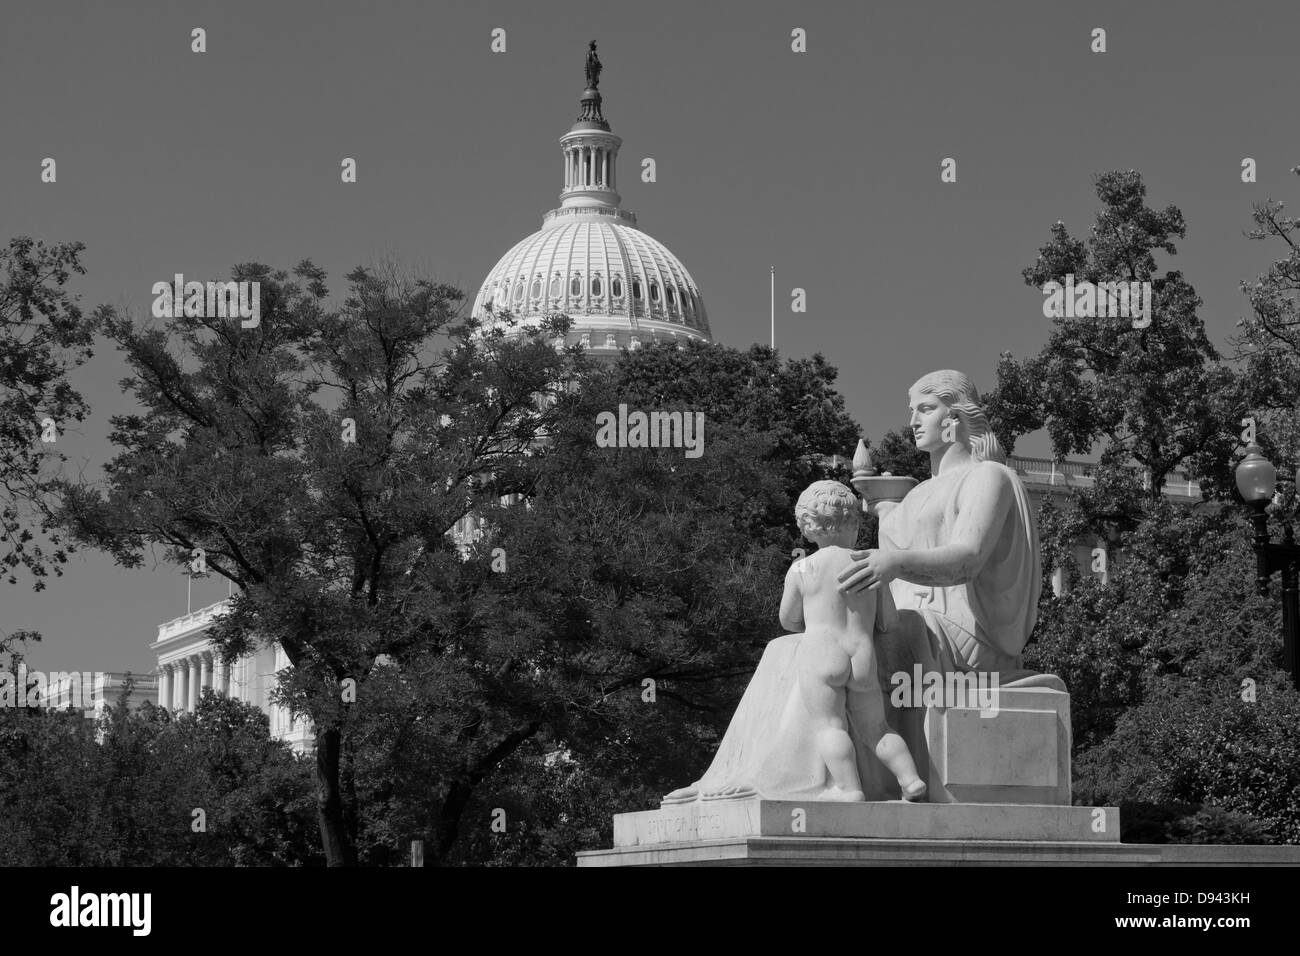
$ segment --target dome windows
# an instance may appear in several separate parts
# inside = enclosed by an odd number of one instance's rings
[[[696,328],[708,337],[705,307],[686,272],[668,250],[634,228],[582,207],[573,220],[545,221],[545,228],[510,252],[493,269],[477,301],[485,312],[490,308],[500,314],[508,310],[525,317],[561,311],[577,316],[602,317],[589,339],[592,352],[610,354],[614,349],[603,347],[606,329],[611,328],[617,333],[617,349],[626,346],[638,319],[653,319],[666,335],[669,326],[690,338]],[[651,343],[643,328],[639,332],[642,349]],[[579,340],[577,331],[570,338]]]

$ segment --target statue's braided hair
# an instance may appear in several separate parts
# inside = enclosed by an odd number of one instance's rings
[[[932,372],[919,379],[912,387],[913,391],[935,395],[956,413],[961,426],[958,430],[958,435],[969,447],[976,461],[992,460],[1006,465],[1006,456],[990,426],[974,384],[968,376],[956,370],[946,369]]]

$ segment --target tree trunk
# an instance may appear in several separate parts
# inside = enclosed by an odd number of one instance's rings
[[[340,785],[341,728],[337,724],[318,732],[316,744],[317,806],[321,838],[328,867],[353,866],[357,864],[355,849],[348,838],[345,825]]]
[[[441,804],[435,824],[434,834],[435,842],[433,862],[437,865],[443,865],[459,834],[459,827],[461,818],[473,792],[473,788],[461,781],[453,781],[449,786],[447,794]]]
[[[449,854],[459,834],[460,821],[477,785],[505,759],[541,728],[542,722],[536,719],[509,733],[463,777],[452,781],[434,822],[434,865],[441,865]]]
[[[1155,470],[1151,468],[1149,480],[1148,498],[1149,502],[1153,504],[1159,502],[1163,497],[1163,489],[1167,472],[1162,471],[1157,474]]]
[[[343,800],[343,816],[347,842],[356,856],[360,832],[360,822],[359,803],[356,791],[356,763],[353,736],[349,735],[345,740],[343,756],[345,759],[340,770],[340,778]]]

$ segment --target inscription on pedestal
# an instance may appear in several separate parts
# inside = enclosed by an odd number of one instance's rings
[[[678,812],[662,811],[648,821],[653,840],[670,842],[717,839],[722,836],[722,822],[720,813],[698,812],[691,810],[683,810]]]

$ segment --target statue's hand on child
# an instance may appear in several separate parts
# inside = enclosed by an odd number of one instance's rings
[[[850,552],[853,562],[838,574],[839,588],[843,593],[854,593],[864,589],[879,590],[897,577],[897,557],[894,553],[877,549]]]

